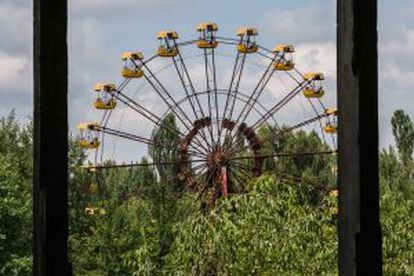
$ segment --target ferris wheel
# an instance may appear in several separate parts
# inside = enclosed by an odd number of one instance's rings
[[[208,22],[197,25],[198,38],[182,41],[176,31],[162,31],[158,33],[159,46],[155,54],[146,59],[140,51],[124,52],[121,56],[124,65],[121,71],[122,79],[119,83],[98,83],[93,90],[97,96],[92,106],[103,113],[99,122],[87,122],[79,124],[80,137],[79,141],[80,147],[97,151],[105,145],[104,135],[121,138],[127,141],[148,146],[169,149],[177,153],[179,159],[167,160],[153,157],[152,163],[105,166],[98,163],[88,168],[94,170],[108,168],[147,165],[179,165],[179,172],[176,177],[190,190],[209,197],[214,202],[217,198],[226,196],[231,193],[241,193],[245,191],[244,183],[262,174],[265,159],[324,154],[335,154],[337,125],[336,120],[337,108],[327,108],[323,102],[325,91],[323,87],[324,74],[319,72],[300,72],[293,60],[294,45],[280,44],[269,50],[256,42],[259,30],[251,27],[239,28],[235,38],[219,37],[217,24]],[[300,129],[316,131],[328,146],[327,150],[319,151],[312,148],[299,152],[282,152],[276,148],[264,150],[264,145],[287,133],[292,133]],[[155,133],[160,130],[179,139],[175,141],[160,140]],[[175,121],[174,125],[164,123],[168,117]],[[265,128],[270,134],[265,137],[259,133]],[[123,118],[128,118],[128,123],[122,123]],[[134,143],[128,149],[133,151]]]

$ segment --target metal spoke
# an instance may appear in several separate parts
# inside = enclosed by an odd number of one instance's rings
[[[134,141],[142,143],[149,145],[177,150],[178,150],[178,146],[168,145],[170,144],[164,144],[158,143],[149,138],[147,138],[137,135],[110,128],[101,126],[95,126],[94,130],[107,134]],[[193,151],[189,150],[189,154],[190,153],[197,156],[201,158],[205,158],[206,155],[198,151]]]
[[[326,143],[326,139],[325,134],[323,130],[323,127],[322,122],[323,121],[319,120],[318,121],[320,128],[322,136],[322,138],[325,145]],[[318,112],[315,106],[311,100],[309,98],[308,101],[310,104],[315,114],[318,114]]]
[[[189,94],[188,88],[189,84],[186,84],[186,82],[185,78],[180,70],[179,65],[176,59],[173,57],[172,59],[179,78],[182,85],[185,93],[187,97],[193,112],[196,119],[199,119],[196,109],[193,102],[192,97],[190,97],[190,92]],[[204,117],[203,115],[202,117]]]
[[[162,119],[143,106],[138,103],[131,98],[127,96],[121,92],[117,91],[119,92],[113,94],[113,95],[116,99],[132,109],[153,123],[158,127],[164,129],[169,132],[173,134],[179,134],[181,138],[185,135],[177,129],[175,129],[171,127],[167,127],[163,124],[162,123]],[[200,141],[195,141],[199,147],[200,147],[205,150],[205,153],[207,153],[208,149],[204,147]]]
[[[181,114],[181,116],[175,112],[172,108],[173,105],[177,105],[174,99],[169,92],[165,88],[155,75],[149,68],[146,64],[143,64],[143,67],[147,70],[150,75],[150,77],[147,76],[147,74],[143,74],[145,78],[164,102],[181,122],[188,131],[190,129],[188,123],[192,126],[192,122],[187,115],[182,109],[182,108],[178,106],[178,108]],[[169,101],[169,100],[174,103],[172,105]],[[155,82],[154,82],[150,79],[154,79]]]
[[[104,133],[102,133],[101,138],[101,145],[102,143],[100,150],[100,161],[101,165],[103,163],[104,153],[105,137]],[[107,126],[105,125],[107,125],[110,118],[113,110],[108,111],[110,112],[104,112],[108,115],[104,119],[101,125]]]
[[[253,168],[249,166],[243,164],[242,166],[242,164],[238,164],[235,162],[234,161],[233,166],[240,168],[238,169],[241,169],[240,173],[243,173],[245,177],[250,178],[251,178],[251,172]]]
[[[179,161],[161,161],[150,163],[138,163],[124,164],[112,165],[92,166],[85,166],[82,168],[89,170],[94,169],[98,170],[103,169],[124,168],[135,167],[144,167],[162,165],[175,165],[185,163],[195,163],[206,162],[206,160],[202,159],[197,159],[193,160],[188,160],[187,162]]]
[[[257,84],[254,89],[252,93],[246,102],[238,116],[235,121],[236,123],[240,123],[245,121],[248,116],[253,109],[258,100],[268,83],[271,79],[273,75],[276,70],[273,69],[273,65],[277,57],[277,55],[276,54],[272,60],[271,60],[262,76]],[[236,131],[235,134],[231,135],[230,139],[232,143],[237,136],[237,132]],[[245,110],[247,112],[244,114]]]
[[[236,120],[236,122],[239,122],[242,117],[241,122],[244,122],[256,103],[270,80],[274,74],[276,70],[272,68],[274,63],[278,61],[276,61],[276,55],[271,61],[257,84],[254,89],[248,100],[245,104],[239,115]],[[246,112],[246,114],[243,113]]]
[[[240,57],[240,53],[238,51],[234,62],[232,74],[228,90],[226,97],[225,105],[223,110],[222,117],[222,118],[226,118],[226,115],[228,106],[230,99],[231,96],[233,92],[232,89],[234,80],[236,77],[236,76],[238,69]],[[217,135],[221,136],[222,128],[221,126],[219,129],[219,134]]]
[[[216,68],[215,55],[215,51],[216,50],[212,49],[211,54],[212,60],[211,60],[213,79],[213,86],[215,97],[216,120],[217,124],[216,123],[217,131],[217,137],[218,141],[217,142],[219,146],[221,143],[221,139],[219,133],[219,127],[220,127],[218,123],[219,121],[219,113],[218,94],[217,81]]]
[[[202,118],[205,118],[203,110],[202,112],[200,101],[199,103],[198,98],[195,94],[194,88],[190,79],[182,58],[177,61],[175,57],[172,58],[174,65],[174,66],[178,75],[189,103],[193,112],[195,119],[198,120],[200,119],[197,113],[197,111],[194,103],[193,102],[193,96],[197,101],[199,109],[200,109]],[[206,145],[211,147],[207,141],[209,141],[208,140],[203,130],[200,133],[206,143]],[[181,66],[184,72],[184,75],[181,71],[179,67],[179,62],[181,62]],[[189,86],[191,89],[191,95],[189,89]]]
[[[209,70],[209,61],[207,49],[203,49],[204,57],[205,68],[206,82],[206,90],[208,94],[208,107],[209,117],[212,118],[212,113],[211,94],[211,89],[210,84],[211,78]],[[209,128],[209,130],[212,141],[213,149],[215,146],[216,142],[213,134],[212,125]]]
[[[250,127],[254,131],[271,117],[284,106],[292,99],[298,94],[299,94],[305,82],[306,81],[303,82],[297,86],[284,97],[269,110],[257,121]],[[240,143],[240,141],[236,141],[236,145]]]
[[[168,91],[162,84],[155,75],[146,64],[143,65],[149,73],[151,77],[151,78],[144,74],[145,79],[147,80],[156,92],[164,102],[169,108],[170,111],[173,112],[176,117],[181,121],[185,128],[189,131],[190,127],[186,124],[189,123],[191,127],[193,123],[185,112],[182,108],[174,99]],[[201,135],[206,145],[209,145],[209,143],[205,136]],[[173,107],[174,106],[177,108],[180,113],[179,115]],[[155,83],[150,79],[154,79]],[[156,86],[158,85],[159,87]]]
[[[290,92],[277,103],[261,118],[252,125],[252,127],[254,130],[256,129],[265,121],[271,116],[272,116],[284,106],[292,99],[298,94],[300,93],[303,85],[304,85],[305,81],[303,81],[303,82],[299,84]]]
[[[335,154],[338,152],[335,150],[327,150],[325,151],[320,151],[300,152],[285,152],[272,154],[255,156],[258,157],[263,158],[282,157],[301,156],[321,155],[330,155]],[[253,156],[239,156],[235,157],[229,158],[229,160],[239,160],[252,159],[255,157]]]
[[[320,120],[329,116],[325,113],[324,113],[316,115],[316,116],[298,123],[297,124],[285,129],[281,130],[277,133],[275,135],[273,131],[271,131],[273,135],[274,136],[271,136],[266,139],[259,140],[262,144],[269,141],[274,140],[286,134],[305,126]],[[240,146],[244,141],[244,139],[239,139],[234,143],[232,148],[230,150],[232,151]],[[243,149],[249,148],[247,147],[243,147]],[[270,126],[269,129],[271,130]]]
[[[141,115],[155,124],[159,127],[163,127],[162,122],[161,124],[162,119],[150,111],[146,108],[135,101],[120,91],[116,91],[118,92],[113,94],[113,95],[116,99],[120,101],[137,112]],[[208,153],[208,149],[203,146],[200,140],[196,143]],[[176,133],[178,132],[181,136],[181,137],[185,135],[184,134],[174,129],[173,131]],[[182,117],[177,116],[177,114],[170,108],[171,112],[173,112],[179,120]],[[189,129],[183,121],[181,121],[188,131],[189,131]],[[170,133],[172,132],[166,128]]]
[[[184,72],[184,78],[190,88],[192,93],[195,97],[195,99],[197,103],[199,108],[203,118],[204,117],[205,117],[203,108],[196,94],[196,92],[192,81],[190,76],[183,58],[180,51],[178,51],[178,56],[180,63]],[[175,58],[172,59],[175,61]],[[184,82],[184,86],[186,85]]]
[[[236,100],[236,95],[238,92],[240,85],[241,79],[243,72],[244,67],[247,55],[245,53],[242,58],[242,60],[239,66],[239,71],[238,69],[236,84],[235,82],[234,88],[231,86],[230,85],[229,93],[233,93],[232,96],[230,107],[230,112],[228,116],[227,116],[230,120],[232,117],[234,108]]]
[[[110,135],[177,153],[173,156],[152,159],[150,163],[138,163],[84,167],[90,170],[101,170],[117,168],[150,167],[179,168],[180,172],[167,178],[167,181],[178,181],[183,184],[183,190],[176,193],[179,198],[187,190],[195,192],[197,197],[202,199],[203,204],[214,206],[218,197],[226,197],[228,193],[242,193],[246,192],[248,182],[262,173],[262,168],[271,168],[266,165],[275,165],[275,172],[279,177],[281,183],[294,182],[305,183],[301,176],[290,175],[278,170],[278,164],[289,158],[293,160],[338,153],[326,144],[323,123],[330,124],[333,111],[328,112],[320,99],[306,99],[315,114],[307,113],[302,117],[313,116],[288,127],[280,128],[275,115],[295,98],[311,81],[296,68],[283,72],[290,78],[291,90],[287,90],[281,95],[267,108],[261,101],[275,74],[280,74],[275,67],[275,62],[286,61],[284,52],[270,50],[259,45],[256,52],[259,62],[238,51],[234,54],[229,55],[232,69],[228,86],[221,90],[217,86],[217,73],[216,54],[220,55],[214,48],[218,45],[202,44],[198,39],[179,42],[169,37],[165,39],[166,48],[175,47],[174,52],[156,54],[146,60],[134,57],[127,60],[127,69],[143,70],[142,78],[154,91],[165,109],[160,113],[146,106],[135,97],[122,92],[136,75],[124,78],[115,91],[110,84],[103,84],[101,90],[115,100],[124,105],[150,122],[153,130],[149,138],[107,126],[113,110],[105,110],[98,126],[92,123],[85,129],[84,123],[79,126],[82,131],[82,145],[86,148],[96,148],[95,138],[101,142],[101,164],[103,163],[104,141],[106,135]],[[297,151],[285,152],[278,146],[279,137],[301,128],[308,130],[313,122],[312,128],[321,128],[322,141],[325,145],[321,150],[314,148],[306,149],[302,152]],[[183,48],[195,44],[201,50],[196,58],[203,59],[205,79],[202,92],[194,90],[199,87],[191,71],[192,67],[184,56]],[[257,80],[252,85],[252,90],[245,94],[241,90],[248,65],[256,66]],[[172,93],[178,88],[162,82],[159,72],[169,67],[178,82],[180,93]],[[214,32],[214,39],[221,45],[238,46],[244,39],[217,37]],[[155,135],[157,129],[173,134],[178,140],[163,141]],[[160,56],[171,57],[171,62],[159,69],[151,63]],[[176,119],[176,125],[168,125],[163,121],[171,113]],[[265,133],[266,137],[261,140],[256,131],[262,127],[268,127]],[[248,125],[245,121],[249,118],[255,112],[254,122]],[[96,150],[95,165],[100,160]],[[132,52],[125,56],[132,56]],[[201,39],[206,37],[205,32]]]
[[[205,114],[203,108],[197,95],[192,81],[186,65],[184,59],[181,54],[181,51],[178,51],[178,60],[184,74],[180,74],[180,71],[177,65],[177,62],[175,57],[173,57],[174,64],[176,65],[177,71],[180,76],[181,81],[183,85],[184,90],[185,90],[188,98],[189,94],[187,90],[187,87],[189,87],[194,98],[197,104],[203,118],[205,117]],[[201,133],[201,134],[206,141],[208,147],[212,148],[213,145],[209,143],[208,139],[207,139],[203,129]],[[194,110],[196,118],[198,119],[197,112]],[[213,137],[211,132],[210,131],[211,139],[213,138]],[[178,45],[174,42],[176,47],[178,47]],[[190,103],[192,102],[190,98],[189,99]]]

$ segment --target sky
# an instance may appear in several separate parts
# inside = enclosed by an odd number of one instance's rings
[[[256,26],[259,30],[258,43],[271,49],[276,43],[287,43],[295,45],[296,51],[294,58],[299,67],[304,70],[315,70],[324,72],[327,77],[326,86],[329,104],[335,104],[335,72],[336,68],[335,39],[335,21],[336,1],[326,0],[294,0],[290,1],[272,0],[250,1],[231,0],[225,1],[212,0],[208,1],[194,0],[71,0],[69,4],[69,124],[71,131],[75,133],[77,123],[81,121],[98,121],[101,115],[90,106],[95,96],[90,92],[94,83],[102,81],[120,81],[119,72],[122,65],[119,59],[120,52],[139,49],[147,56],[153,54],[157,44],[155,36],[158,31],[164,29],[176,29],[183,39],[195,38],[195,29],[198,23],[204,21],[218,22],[221,36],[233,37],[236,29],[241,26]],[[414,118],[414,94],[410,85],[414,77],[414,0],[399,0],[393,1],[379,0],[379,8],[380,144],[382,148],[393,143],[390,122],[392,112],[401,108]],[[17,118],[24,122],[32,118],[32,0],[0,0],[0,94],[3,98],[0,102],[0,116],[6,115],[11,109],[15,109]],[[143,134],[148,133],[145,123],[125,113],[116,118],[126,127],[141,129]],[[133,158],[129,149],[134,145],[126,145],[116,150],[119,154]],[[149,95],[146,99],[152,109],[157,110],[157,101]]]

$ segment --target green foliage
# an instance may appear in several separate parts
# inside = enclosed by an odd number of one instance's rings
[[[312,275],[316,274],[331,275],[337,273],[336,198],[329,195],[327,191],[332,187],[333,177],[331,170],[334,159],[330,156],[277,159],[266,164],[266,170],[277,174],[265,176],[251,183],[247,194],[234,196],[218,202],[216,208],[206,213],[199,209],[196,198],[191,195],[180,196],[177,183],[171,183],[175,172],[162,166],[157,168],[161,180],[155,178],[155,172],[150,168],[110,171],[101,174],[103,193],[97,197],[89,197],[80,208],[80,218],[86,217],[88,222],[81,233],[72,234],[72,253],[74,266],[80,275],[171,275]],[[405,166],[392,148],[381,152],[380,162],[382,190],[381,211],[384,239],[384,271],[391,276],[412,273],[413,266],[410,262],[414,247],[407,241],[412,240],[412,223],[409,219],[412,215],[412,194],[406,192],[412,187],[410,174],[404,174]],[[308,151],[310,147],[315,150],[327,150],[326,146],[315,133],[300,132],[284,135],[265,144],[263,151],[273,152],[276,147],[279,152]],[[151,149],[153,158],[173,160],[178,157],[172,149],[165,151],[155,147]],[[107,215],[87,216],[84,211],[85,206],[92,203],[105,208]],[[153,133],[162,144],[172,138],[162,128]],[[265,138],[269,133],[262,129],[260,135]],[[397,208],[393,205],[400,201],[404,203]],[[167,120],[175,128],[174,120]],[[83,181],[92,181],[83,175]],[[288,178],[284,175],[296,176]]]
[[[149,147],[149,154],[154,161],[163,161],[174,162],[177,164],[171,165],[157,165],[156,168],[161,180],[153,183],[153,191],[151,195],[151,200],[153,203],[153,216],[157,219],[159,232],[158,234],[160,250],[159,255],[159,262],[161,266],[163,262],[162,257],[168,253],[170,246],[173,241],[172,230],[172,226],[176,218],[176,208],[177,202],[185,187],[183,183],[177,177],[180,171],[179,158],[179,143],[180,139],[178,126],[176,124],[175,116],[169,113],[162,121],[161,126],[155,129],[153,133],[153,138],[155,145]]]
[[[32,169],[31,154],[32,145],[31,134],[32,129],[30,125],[20,125],[16,120],[13,112],[7,117],[0,119],[0,275],[31,275],[31,257],[32,209],[31,182]]]
[[[414,198],[411,193],[410,197],[400,191],[391,190],[387,185],[381,185],[381,199],[380,203],[381,211],[381,220],[383,239],[383,249],[384,271],[384,275],[414,275],[414,219]]]
[[[72,258],[78,273],[83,274],[91,273],[106,274],[144,274],[153,275],[163,264],[163,256],[168,253],[170,245],[173,241],[172,227],[177,217],[177,202],[184,186],[179,181],[173,181],[179,170],[179,166],[165,166],[161,165],[156,167],[156,172],[150,166],[127,169],[100,171],[90,175],[81,170],[74,171],[71,175],[72,187],[82,190],[84,194],[81,202],[77,202],[79,194],[72,198],[77,210],[70,224],[79,231],[71,231],[71,238]],[[153,160],[169,160],[174,162],[178,160],[178,130],[173,116],[169,115],[162,121],[162,126],[154,131],[153,137],[156,144],[148,149]],[[105,210],[105,215],[89,215],[85,212],[86,208],[97,208]],[[96,192],[91,192],[90,186],[99,187]],[[76,149],[71,149],[72,156],[76,156]],[[142,159],[141,164],[148,164],[147,159]],[[106,166],[115,162],[106,161]],[[166,149],[158,145],[167,145]],[[155,176],[157,171],[160,179]],[[78,194],[76,189],[73,194]],[[84,158],[78,155],[80,159]]]
[[[154,145],[149,146],[149,154],[154,161],[162,161],[177,162],[177,165],[157,165],[157,170],[161,178],[165,181],[172,180],[178,173],[180,169],[178,162],[179,160],[179,155],[178,146],[180,138],[179,135],[179,130],[176,124],[175,116],[171,114],[167,114],[163,119],[160,126],[156,128],[153,132],[152,136],[154,143]]]
[[[383,239],[384,275],[414,275],[414,219],[414,190],[413,167],[412,153],[413,149],[414,135],[413,125],[409,117],[401,110],[397,110],[392,119],[393,132],[398,150],[398,155],[393,146],[382,150],[379,160],[380,172],[380,182],[381,192],[380,211]]]
[[[154,238],[158,232],[158,227],[154,226],[156,222],[152,213],[153,207],[151,202],[145,199],[151,198],[155,176],[154,172],[148,167],[142,167],[125,170],[116,170],[100,171],[93,173],[88,173],[75,165],[70,172],[70,235],[69,240],[71,260],[76,274],[85,275],[114,275],[131,274],[136,271],[152,273],[156,267],[158,255],[158,239]],[[82,164],[85,160],[85,156],[72,140],[69,155],[73,163]],[[144,159],[140,162],[144,164],[148,162]],[[107,165],[112,164],[112,161],[106,161]],[[93,208],[93,214],[87,212]]]
[[[121,275],[125,273],[129,274],[134,271],[140,275],[145,272],[149,275],[156,271],[156,260],[158,256],[157,228],[151,214],[149,203],[135,198],[132,198],[119,206],[113,206],[107,205],[99,211],[106,210],[103,212],[96,212],[93,214],[85,214],[90,222],[88,230],[77,235],[74,233],[70,239],[73,250],[72,261],[75,264],[76,272],[81,275]]]
[[[412,160],[412,155],[414,147],[414,127],[412,122],[409,116],[405,114],[403,110],[396,110],[393,115],[391,120],[392,130],[400,157],[404,164],[406,164]]]
[[[313,194],[308,199],[316,204],[323,195],[321,192],[334,188],[336,182],[334,173],[332,171],[332,167],[336,164],[334,156],[324,155],[298,155],[290,157],[282,157],[275,159],[270,158],[264,161],[264,171],[278,174],[279,176],[293,178],[300,182],[303,181],[309,185],[319,187],[319,189],[315,189]],[[262,154],[302,152],[318,152],[331,150],[329,146],[322,141],[316,132],[312,132],[298,131],[293,133],[286,131],[287,126],[279,129],[268,127],[264,127],[260,129],[258,134],[261,140],[265,142],[262,147]]]
[[[335,200],[326,196],[323,204],[317,208],[308,204],[301,204],[301,195],[293,183],[277,182],[272,176],[265,176],[252,183],[248,194],[233,196],[227,200],[220,201],[217,207],[204,216],[201,212],[196,212],[175,226],[175,240],[171,253],[167,255],[166,274],[191,275],[312,275],[318,274],[331,275],[336,273],[336,249],[337,245],[336,236]]]
[[[385,186],[396,191],[400,191],[408,197],[414,198],[414,181],[412,173],[413,164],[411,160],[408,164],[404,164],[398,157],[394,148],[390,147],[387,149],[383,149],[380,155],[379,161],[380,173],[380,182]]]
[[[307,275],[332,275],[337,273],[336,198],[327,192],[332,186],[331,166],[334,162],[331,156],[276,159],[266,163],[267,175],[249,183],[246,194],[230,196],[228,200],[219,200],[215,209],[201,212],[196,196],[182,192],[183,184],[175,180],[177,168],[158,167],[155,171],[151,166],[88,173],[79,167],[87,161],[85,153],[71,138],[69,150],[69,172],[70,180],[69,203],[70,235],[69,239],[70,257],[76,275]],[[0,120],[0,275],[32,275],[32,126],[20,124],[12,113]],[[383,235],[384,275],[414,275],[414,243],[414,202],[413,163],[409,157],[410,147],[408,142],[399,142],[406,147],[384,149],[380,154],[381,218]],[[271,139],[265,145],[262,151],[272,153],[275,148],[280,152],[323,150],[328,149],[315,133],[298,132]],[[178,142],[177,137],[161,128],[154,133],[159,142],[172,144],[167,152],[155,147],[150,149],[153,158],[175,160],[179,157],[174,149]],[[408,129],[406,117],[402,116],[396,122],[396,139],[407,141],[411,140]],[[165,123],[172,128],[177,128],[173,117],[166,117]],[[259,135],[265,137],[270,135],[270,129],[261,129]]]

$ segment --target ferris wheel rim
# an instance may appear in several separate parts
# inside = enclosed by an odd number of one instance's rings
[[[208,59],[207,50],[203,49],[203,54],[197,54],[190,57],[183,57],[180,50],[188,46],[196,44],[199,40],[185,40],[177,42],[174,39],[174,44],[177,49],[177,59],[174,55],[170,61],[161,71],[174,66],[186,95],[180,99],[171,96],[168,85],[159,80],[158,71],[154,72],[148,66],[161,57],[158,53],[145,60],[143,58],[139,62],[149,75],[143,74],[148,83],[162,99],[167,106],[166,110],[160,115],[148,113],[145,109],[139,109],[146,112],[154,121],[150,119],[153,123],[150,138],[132,136],[128,133],[122,133],[118,130],[118,134],[137,141],[141,140],[148,145],[157,146],[166,146],[152,143],[155,139],[154,135],[155,131],[162,123],[166,116],[172,112],[177,119],[185,129],[178,129],[179,139],[183,139],[195,122],[208,116],[221,128],[217,135],[219,140],[223,129],[225,133],[223,138],[230,134],[231,151],[235,148],[243,137],[238,135],[239,129],[246,120],[252,110],[259,115],[259,119],[247,127],[252,129],[253,133],[265,125],[273,134],[280,129],[276,116],[276,113],[299,94],[306,84],[310,84],[303,73],[295,67],[290,71],[280,72],[288,76],[297,86],[273,106],[269,108],[265,107],[259,100],[268,82],[276,70],[272,70],[268,77],[267,71],[276,60],[284,60],[284,55],[279,56],[273,51],[256,43],[257,55],[270,61],[269,66],[262,65],[266,70],[249,96],[239,87],[245,63],[249,63],[246,53],[242,54],[238,51],[235,61],[229,88],[218,88],[216,81],[216,64],[212,75],[208,76]],[[193,87],[192,80],[186,66],[184,60],[203,56],[205,60],[205,70],[206,78],[210,77],[214,78],[213,88],[209,88],[209,81],[207,78],[207,89],[198,91]],[[322,118],[331,121],[331,117],[319,113],[317,109],[325,110],[325,106],[319,98],[315,102],[308,99],[315,116],[288,128],[289,132],[317,121],[323,137],[323,144],[327,145],[323,131]],[[217,100],[217,95],[227,95],[223,115],[211,116],[210,97],[213,91]],[[244,102],[243,108],[233,123],[238,126],[237,131],[232,133],[233,129],[223,128],[224,120],[233,119],[234,104],[238,101]],[[209,129],[212,141],[209,141],[208,133],[204,126],[199,134],[200,144],[206,143],[207,148],[205,153],[208,154],[214,142],[214,133]],[[240,43],[239,39],[216,36],[217,40],[220,44],[236,46]],[[199,115],[191,103],[194,115],[188,116],[181,106],[194,100],[199,109]],[[124,78],[113,96],[125,97],[122,91],[131,83],[131,79]],[[199,101],[199,96],[207,94],[209,107],[206,114]],[[105,112],[100,123],[106,128],[112,113],[111,109]],[[204,177],[211,168],[201,164],[196,171]],[[253,159],[256,152],[248,151],[249,156],[240,156],[231,160]],[[214,61],[215,49],[213,48],[210,53]],[[137,105],[133,96],[133,100],[126,98],[127,101]],[[285,156],[299,155],[302,153],[289,153]],[[166,162],[158,161],[158,165],[166,165]],[[204,161],[200,159],[193,159],[195,163]],[[211,175],[207,175],[206,181],[210,182]],[[242,162],[233,166],[246,166]],[[243,175],[233,176],[245,180]],[[334,147],[336,147],[332,132],[331,135]],[[101,132],[103,142],[106,132]],[[310,154],[321,154],[324,152],[314,152]],[[102,149],[101,164],[103,159],[103,151]],[[276,153],[270,156],[276,157]],[[272,120],[273,126],[269,125]],[[249,107],[245,113],[246,106]],[[318,109],[314,106],[318,104]],[[269,136],[273,138],[278,136]]]

